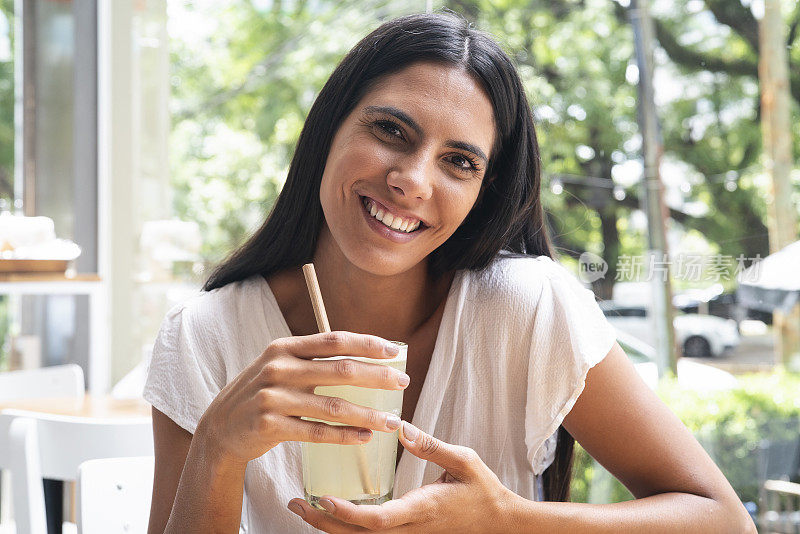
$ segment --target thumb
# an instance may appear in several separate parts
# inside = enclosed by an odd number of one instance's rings
[[[435,438],[404,420],[399,436],[404,448],[419,458],[433,462],[443,468],[456,479],[462,481],[471,477],[475,471],[480,459],[475,451],[467,447],[449,444]]]

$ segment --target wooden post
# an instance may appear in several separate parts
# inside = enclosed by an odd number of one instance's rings
[[[648,8],[649,0],[631,0],[629,14],[634,33],[634,40],[639,77],[638,92],[638,120],[643,142],[644,175],[643,180],[642,207],[648,219],[648,253],[653,265],[657,261],[662,268],[650,273],[652,286],[652,317],[656,334],[656,361],[659,378],[668,371],[677,376],[677,361],[678,349],[676,345],[673,324],[672,296],[669,273],[670,269],[666,233],[666,223],[668,212],[664,199],[664,188],[660,175],[660,164],[663,147],[654,98],[653,75],[653,51],[654,31]]]
[[[764,0],[764,12],[759,24],[760,45],[759,58],[759,74],[761,90],[762,129],[765,169],[771,177],[770,193],[768,197],[768,225],[770,253],[774,253],[797,240],[797,217],[792,201],[790,176],[792,165],[792,153],[791,110],[789,88],[785,28],[781,13],[781,0]],[[775,312],[773,318],[776,346],[776,364],[788,365],[794,355],[800,356],[800,305],[796,305],[790,314]]]

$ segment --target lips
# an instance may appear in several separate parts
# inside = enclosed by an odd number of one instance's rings
[[[369,196],[359,194],[360,201],[365,204],[368,212],[373,205],[376,209],[370,214],[394,229],[398,229],[397,225],[392,223],[398,221],[408,224],[401,229],[407,230],[416,226],[428,228],[430,225],[419,216],[401,210],[397,208],[387,206],[387,204]],[[377,216],[379,212],[383,212],[383,216]]]
[[[359,195],[359,203],[361,206],[361,211],[365,219],[368,226],[377,234],[391,241],[398,243],[406,243],[416,238],[429,227],[420,221],[416,230],[409,232],[404,232],[398,229],[396,230],[387,226],[382,222],[376,219],[367,209],[367,199],[379,206],[384,206],[370,197]]]
[[[383,206],[368,198],[364,198],[363,201],[365,208],[370,214],[374,218],[393,230],[405,233],[410,233],[418,229],[421,225],[421,221],[418,219],[407,218],[393,215],[391,211],[385,210]]]

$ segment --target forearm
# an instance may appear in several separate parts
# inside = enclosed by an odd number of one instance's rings
[[[164,532],[165,534],[190,533],[238,533],[240,523],[244,481],[246,464],[239,464],[221,461],[219,456],[202,445],[198,439],[193,439],[181,476],[171,514]]]
[[[675,532],[713,534],[756,533],[755,527],[741,503],[732,503],[725,505],[713,499],[685,493],[666,493],[620,503],[596,504],[550,502],[535,502],[518,497],[513,501],[512,510],[509,514],[509,532],[533,532],[563,533],[582,532],[622,534],[626,533],[671,534]]]

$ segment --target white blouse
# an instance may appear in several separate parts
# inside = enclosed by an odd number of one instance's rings
[[[616,335],[595,301],[594,295],[561,265],[546,257],[515,257],[502,253],[483,272],[458,271],[452,282],[425,381],[411,423],[445,442],[472,447],[507,488],[528,499],[535,498],[536,479],[554,460],[555,433],[584,388],[586,373],[612,349]],[[203,413],[218,393],[275,339],[292,335],[265,278],[258,276],[198,295],[171,310],[165,318],[155,344],[143,397],[182,428],[193,433]],[[300,443],[285,441],[247,465],[241,531],[257,533],[311,532],[315,531],[286,508],[289,499],[303,496]],[[394,497],[434,480],[442,473],[440,468],[403,451],[397,470]]]

